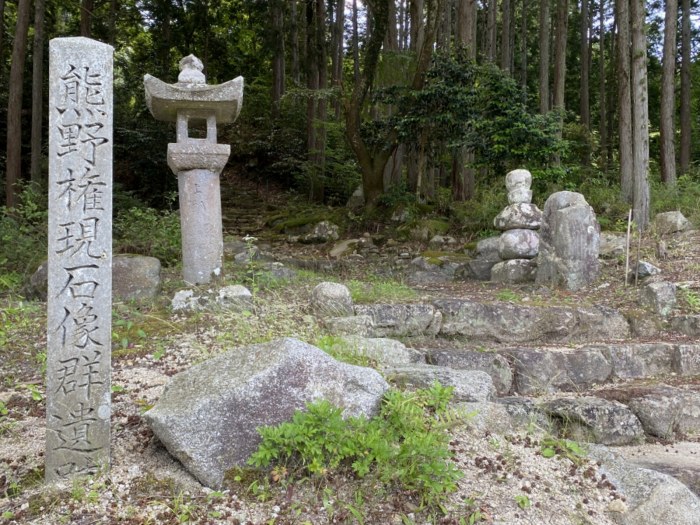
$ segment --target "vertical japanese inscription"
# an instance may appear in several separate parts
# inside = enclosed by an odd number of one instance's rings
[[[112,133],[113,47],[85,38],[58,38],[50,41],[49,146],[49,245],[48,311],[46,480],[51,481],[82,474],[90,474],[109,465],[110,417],[112,228]]]

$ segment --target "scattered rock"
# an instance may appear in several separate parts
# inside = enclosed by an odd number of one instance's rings
[[[661,273],[661,269],[646,261],[638,261],[636,268],[636,276],[635,271],[631,271],[628,278],[630,282],[634,282],[635,278],[643,279],[650,276],[657,275]]]
[[[181,290],[176,292],[171,301],[171,307],[173,312],[192,312],[204,310],[209,303],[209,299],[200,295],[195,295],[195,291],[187,289],[189,290]]]
[[[543,214],[543,221],[540,231],[540,249],[536,283],[553,286],[562,286],[566,289],[574,291],[594,281],[600,272],[598,259],[600,242],[600,228],[593,210],[580,193],[564,191],[552,194],[545,203]]]
[[[387,368],[384,372],[389,381],[403,388],[430,388],[436,381],[445,386],[454,387],[453,396],[454,401],[490,401],[495,395],[495,390],[492,380],[487,373],[480,371],[457,370],[449,368],[430,365],[415,365],[391,368]]]
[[[334,258],[338,258],[348,254],[352,252],[359,241],[358,239],[348,239],[337,242],[330,251],[329,255]]]
[[[455,272],[455,279],[460,280],[466,280],[471,279],[483,281],[489,281],[491,278],[492,269],[500,260],[500,258],[493,260],[480,256],[477,257],[459,266],[458,267]]]
[[[500,257],[498,255],[499,250],[500,236],[495,236],[482,239],[476,243],[476,251],[477,255],[483,256],[493,260],[500,260]]]
[[[380,401],[388,386],[377,371],[338,362],[319,349],[295,339],[285,338],[262,344],[237,348],[173,376],[156,405],[143,416],[159,440],[202,484],[215,489],[220,488],[227,470],[244,464],[262,440],[256,430],[259,426],[275,425],[291,419],[295,411],[304,409],[308,402],[324,399],[344,409],[345,416],[373,416],[378,410]]]
[[[159,294],[161,287],[161,265],[158,259],[146,256],[130,254],[120,254],[114,256],[112,260],[112,295],[114,301],[123,301],[151,299]],[[25,292],[28,298],[34,298],[44,301],[46,300],[48,280],[48,262],[44,261],[30,278],[29,283],[25,288]]]
[[[643,428],[638,418],[622,403],[610,401],[595,397],[573,397],[569,398],[559,398],[540,404],[540,408],[550,415],[560,420],[562,426],[573,439],[588,442],[610,445],[622,445],[640,442],[644,437]]]
[[[315,314],[322,317],[339,317],[350,316],[354,314],[353,304],[350,292],[348,288],[342,284],[330,282],[322,282],[313,289],[311,299],[311,306]]]
[[[323,319],[323,324],[329,333],[336,335],[344,335],[351,336],[353,335],[365,337],[373,337],[376,335],[374,329],[374,324],[371,316],[367,315],[359,315],[355,316],[331,317]]]
[[[299,242],[310,244],[326,243],[326,242],[339,240],[339,227],[329,221],[321,221],[313,227],[311,231],[299,238]]]
[[[649,284],[642,288],[641,293],[641,302],[647,306],[658,315],[665,316],[669,315],[676,305],[676,284],[668,282],[656,282]]]
[[[362,185],[359,185],[357,189],[353,193],[346,203],[346,207],[355,212],[361,211],[364,207],[365,203],[364,195]]]
[[[671,211],[657,214],[654,219],[654,225],[658,234],[660,235],[671,234],[684,231],[691,229],[691,222],[679,211]]]
[[[216,301],[219,305],[227,309],[235,311],[250,311],[253,307],[253,297],[251,292],[245,287],[241,285],[231,285],[222,288],[218,291],[218,295]]]
[[[601,232],[600,241],[600,246],[599,257],[607,259],[613,259],[621,256],[625,256],[626,250],[626,238],[625,234],[621,234],[610,232]]]

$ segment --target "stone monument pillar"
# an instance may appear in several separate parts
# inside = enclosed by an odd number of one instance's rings
[[[168,165],[178,177],[182,239],[183,277],[186,282],[193,284],[209,283],[212,277],[221,275],[223,260],[223,241],[219,176],[229,157],[230,145],[217,144],[217,123],[229,123],[236,119],[241,109],[243,93],[243,77],[218,85],[206,85],[202,62],[192,54],[180,60],[180,73],[176,84],[167,84],[150,75],[145,75],[144,80],[147,106],[157,120],[177,122],[177,142],[168,144],[167,159]],[[205,137],[199,138],[190,136],[190,126],[199,124],[206,127]]]
[[[47,370],[46,377],[47,422],[45,476],[48,482],[79,475],[91,474],[110,465],[110,412],[112,249],[112,195],[113,47],[85,38],[57,38],[50,41],[49,86],[49,233],[47,314]]]

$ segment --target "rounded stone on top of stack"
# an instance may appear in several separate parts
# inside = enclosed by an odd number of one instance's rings
[[[508,199],[510,204],[526,203],[530,203],[532,199],[532,193],[531,189],[532,177],[531,173],[525,169],[517,169],[509,172],[506,176],[506,188],[508,192]]]
[[[504,208],[494,219],[494,227],[499,230],[504,231],[512,229],[525,229],[536,230],[540,228],[542,219],[542,211],[534,204],[527,202],[513,203]]]

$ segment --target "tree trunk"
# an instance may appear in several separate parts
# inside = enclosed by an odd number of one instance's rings
[[[27,45],[31,0],[18,0],[17,19],[13,44],[9,84],[7,119],[6,187],[6,205],[9,210],[17,205],[16,185],[21,177],[21,162],[22,128],[21,121],[24,67]]]
[[[645,31],[645,21],[646,13],[644,0],[630,0],[630,16],[632,39],[632,56],[631,79],[632,85],[633,159],[634,219],[640,231],[644,231],[648,225],[650,216],[649,205],[649,137],[647,55],[647,43]]]
[[[92,17],[94,8],[94,0],[81,0],[80,15],[80,36],[91,38]]]
[[[568,0],[560,0],[557,4],[557,23],[555,39],[555,57],[554,80],[554,90],[553,109],[559,112],[559,124],[557,134],[560,139],[562,137],[563,129],[565,106],[566,57],[567,34],[568,20]],[[561,159],[557,154],[552,161],[556,165],[561,165]]]
[[[520,62],[520,82],[525,94],[527,91],[527,83],[528,75],[527,77],[528,57],[528,8],[529,4],[528,0],[522,0],[521,5],[521,22],[519,38]]]
[[[621,197],[628,203],[632,204],[634,192],[633,183],[634,164],[632,143],[632,110],[630,50],[630,23],[629,0],[616,0],[617,10],[618,38],[618,104],[620,173],[621,179]]]
[[[396,0],[390,0],[388,4],[389,10],[389,22],[385,44],[385,49],[392,52],[398,51],[399,47],[398,42],[398,24],[396,4]]]
[[[5,63],[4,54],[5,50],[4,45],[4,40],[5,36],[4,31],[5,22],[4,18],[5,8],[5,0],[0,0],[0,73],[4,72],[4,67]]]
[[[550,94],[549,87],[550,35],[550,23],[551,19],[550,12],[550,0],[540,0],[539,9],[539,105],[541,114],[546,114],[549,110],[549,100]]]
[[[445,0],[445,7],[440,15],[440,21],[437,40],[437,48],[446,51],[450,49],[452,33],[452,16],[451,18],[453,0]]]
[[[488,0],[488,10],[487,29],[488,35],[487,58],[490,62],[494,62],[496,57],[497,39],[497,0]]]
[[[116,41],[116,25],[117,15],[119,8],[118,0],[110,0],[110,6],[108,24],[108,29],[109,41],[110,45],[114,46]]]
[[[512,73],[511,68],[512,49],[510,44],[511,38],[511,9],[510,0],[502,0],[502,25],[501,38],[502,36],[501,45],[501,69],[509,73]]]
[[[360,74],[360,65],[359,42],[358,13],[357,0],[353,0],[352,13],[352,26],[353,30],[352,37],[353,65],[353,77],[355,83],[359,82]]]
[[[581,0],[580,46],[580,69],[581,73],[580,82],[580,115],[581,123],[585,129],[587,137],[590,131],[590,119],[589,88],[589,79],[590,75],[589,68],[590,61],[589,56],[589,17],[588,0]],[[587,141],[584,156],[582,160],[585,166],[590,165],[590,149]]]
[[[42,128],[43,114],[44,38],[45,0],[35,0],[34,38],[33,43],[32,99],[31,151],[30,177],[33,184],[40,185],[42,181],[42,140],[43,132]]]
[[[600,47],[599,64],[599,123],[600,145],[600,154],[601,170],[607,171],[608,140],[607,115],[606,73],[605,64],[605,0],[600,0],[599,9],[599,43]]]
[[[344,52],[343,48],[344,34],[345,6],[345,0],[337,0],[335,19],[333,34],[332,59],[332,86],[339,91],[342,87],[343,73],[343,64]],[[335,99],[334,107],[336,120],[340,119],[341,109],[340,94]]]
[[[678,6],[677,0],[666,0],[665,12],[662,75],[660,119],[660,142],[661,178],[665,184],[672,186],[676,184],[675,133],[675,88],[676,54],[676,41]]]
[[[410,32],[411,38],[411,49],[418,51],[422,48],[425,36],[424,7],[424,0],[410,0],[410,10],[411,28]]]
[[[680,127],[680,171],[684,174],[688,172],[690,165],[691,147],[691,57],[690,0],[682,0],[682,25],[681,36],[682,40],[681,59]]]
[[[291,0],[289,3],[290,8],[289,17],[289,33],[291,57],[292,62],[291,67],[292,80],[297,87],[301,84],[300,62],[299,55],[299,45],[298,22],[298,17],[297,0]]]
[[[285,88],[285,56],[284,33],[284,5],[283,0],[272,0],[269,4],[271,23],[271,37],[273,46],[272,61],[272,116],[274,120],[280,117],[280,104]]]

